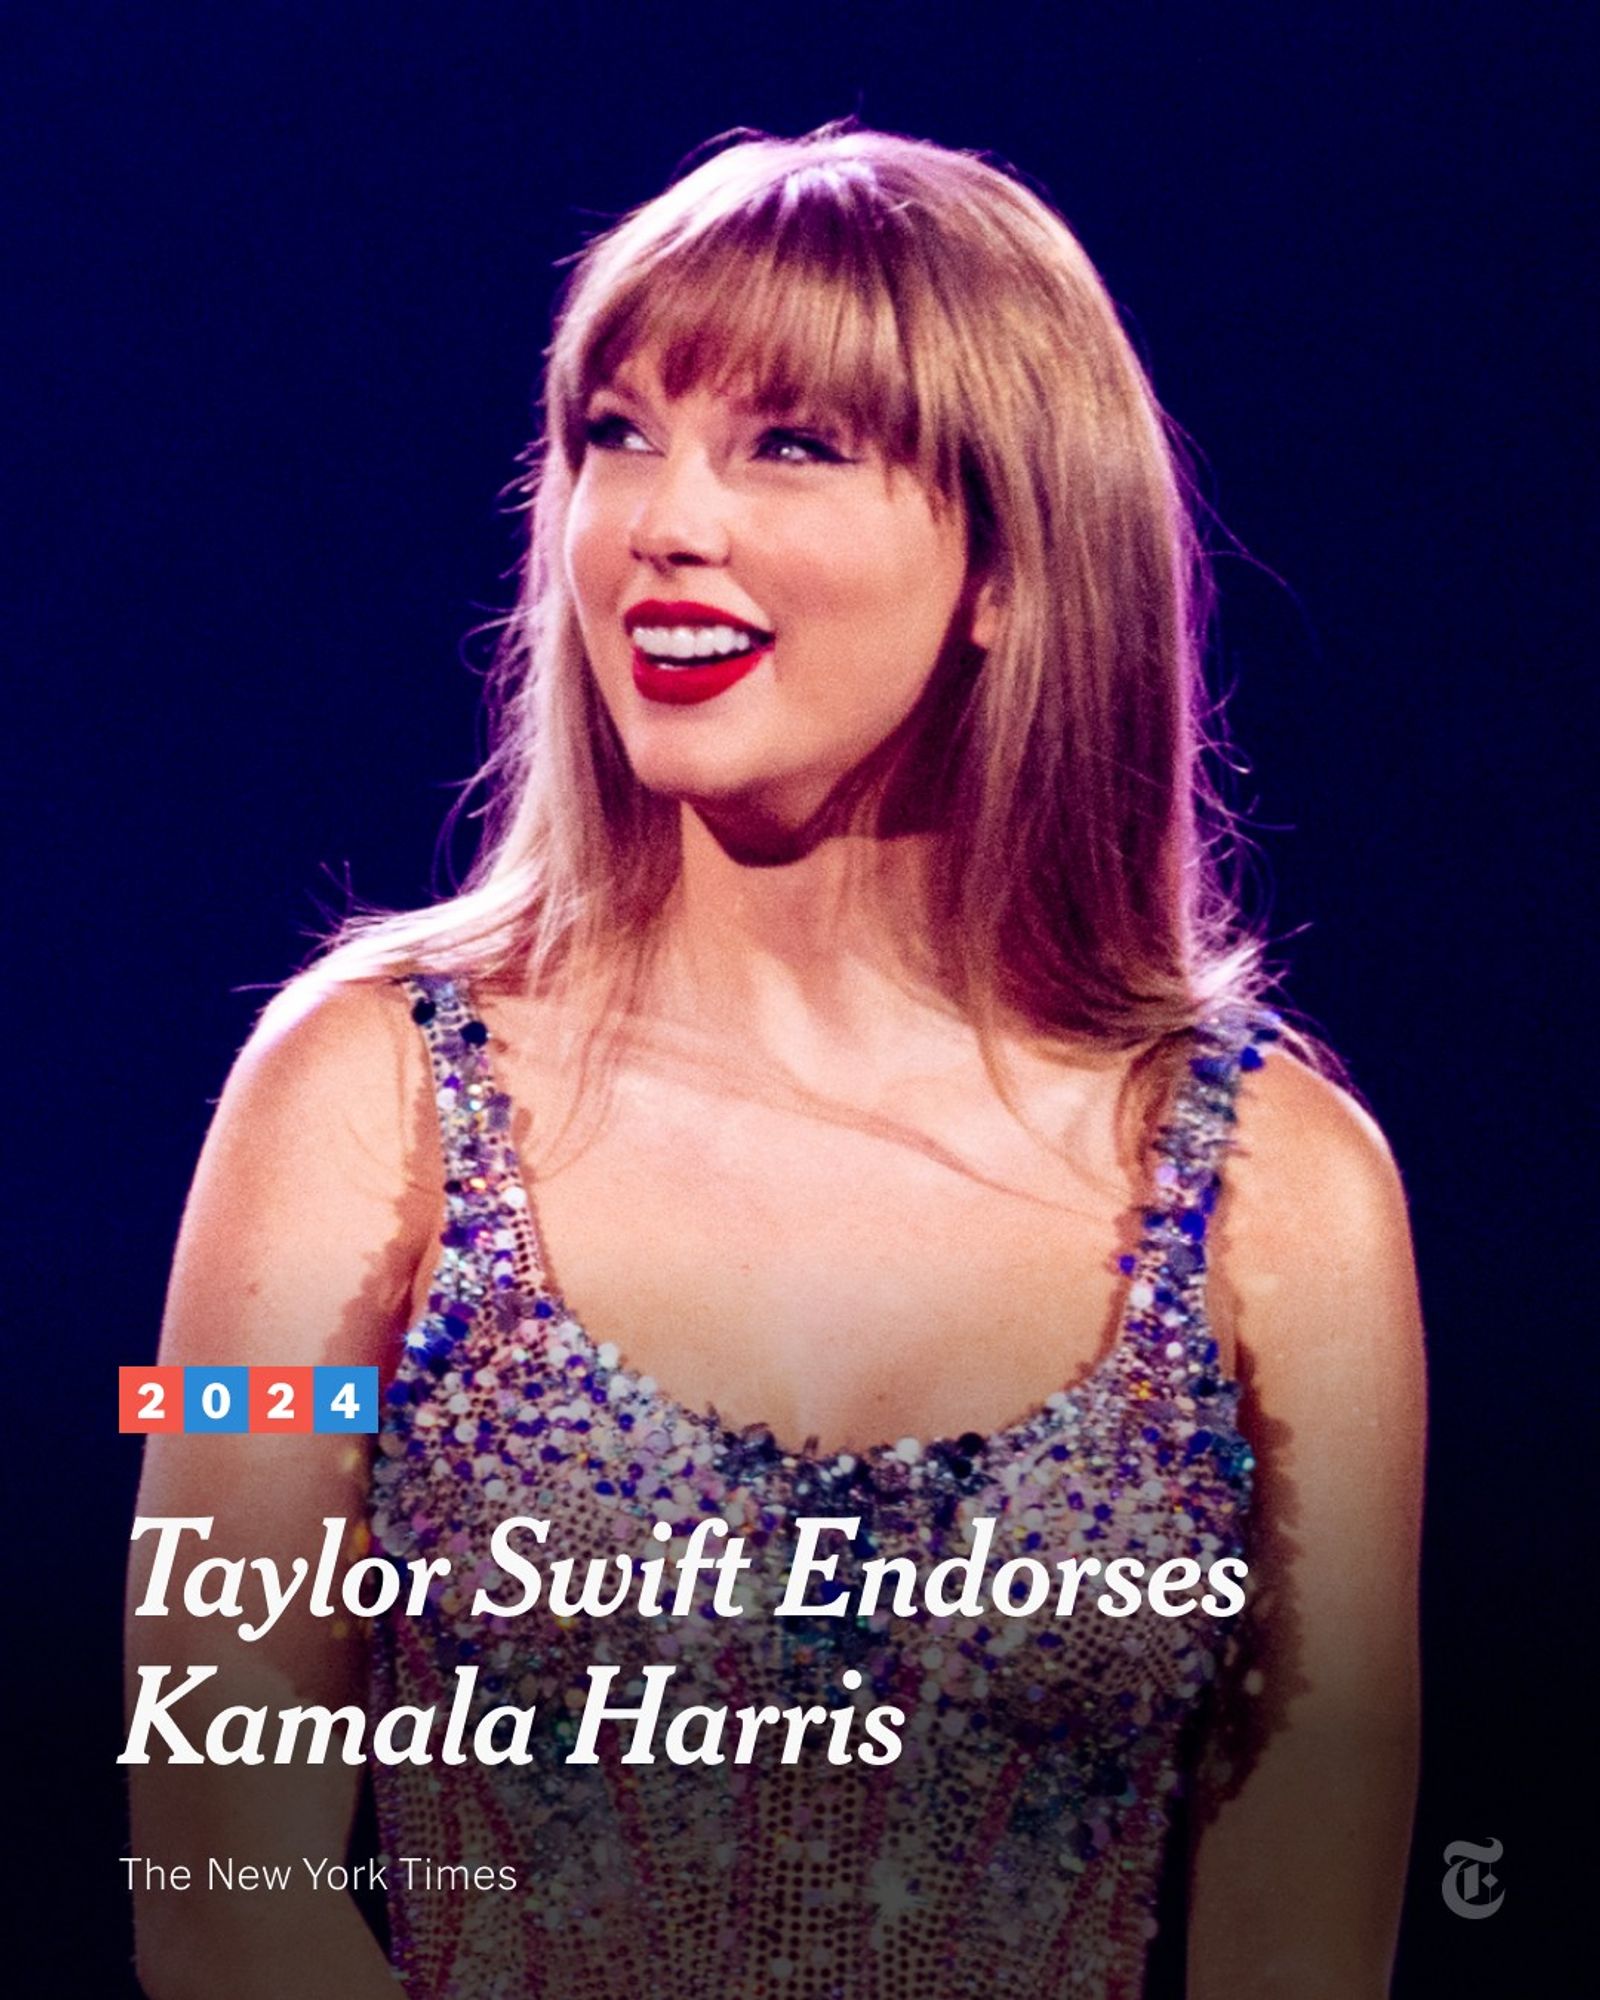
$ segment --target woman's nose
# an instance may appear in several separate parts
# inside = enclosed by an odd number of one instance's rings
[[[669,566],[716,565],[728,561],[730,542],[725,493],[713,467],[701,455],[666,455],[656,466],[630,526],[631,551],[637,559]]]

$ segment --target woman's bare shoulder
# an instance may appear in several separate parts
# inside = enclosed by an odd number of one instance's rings
[[[411,1002],[396,980],[340,980],[323,977],[314,968],[279,991],[265,1007],[239,1058],[236,1074],[278,1090],[318,1092],[374,1082],[378,1078],[419,1068],[418,1034],[410,1019]]]
[[[408,1176],[414,1170],[419,1136],[417,1113],[427,1071],[426,1051],[410,1015],[411,1001],[397,984],[388,980],[330,981],[312,971],[278,993],[264,1010],[235,1063],[219,1105],[218,1123],[226,1129],[243,1126],[255,1146],[281,1145],[296,1153],[331,1145],[349,1165],[365,1157],[374,1168],[384,1162]]]
[[[426,1055],[402,990],[385,982],[329,982],[313,973],[289,986],[270,1003],[228,1077],[207,1139],[184,1218],[169,1305],[167,1341],[215,1341],[219,1327],[281,1359],[306,1338],[305,1328],[348,1324],[366,1344],[403,1312],[412,1271],[438,1235],[438,1142],[426,1080]]]
[[[1238,1091],[1238,1145],[1234,1157],[1248,1175],[1253,1165],[1269,1164],[1296,1185],[1309,1179],[1320,1183],[1328,1174],[1361,1182],[1397,1178],[1393,1155],[1378,1121],[1354,1094],[1280,1043],[1271,1045],[1259,1070],[1246,1070]]]
[[[1241,1341],[1256,1365],[1305,1367],[1319,1355],[1331,1374],[1361,1364],[1409,1375],[1421,1346],[1415,1275],[1405,1191],[1390,1145],[1374,1117],[1346,1090],[1280,1046],[1240,1084],[1236,1138],[1226,1164],[1216,1249]]]
[[[1237,1104],[1238,1138],[1229,1160],[1228,1177],[1242,1203],[1262,1208],[1261,1225],[1270,1227],[1272,1212],[1285,1221],[1310,1205],[1331,1221],[1330,1207],[1384,1205],[1400,1194],[1399,1172],[1388,1142],[1376,1119],[1353,1094],[1284,1047],[1274,1045],[1262,1066],[1242,1077]]]

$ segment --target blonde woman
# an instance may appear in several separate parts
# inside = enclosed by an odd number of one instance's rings
[[[1402,1196],[1381,1136],[1258,1000],[1258,957],[1219,889],[1199,758],[1204,575],[1168,430],[1099,279],[1060,218],[1004,172],[929,144],[838,128],[729,146],[591,245],[572,276],[549,359],[546,437],[528,472],[529,556],[503,651],[486,841],[465,893],[424,913],[363,924],[269,1009],[224,1094],[183,1227],[162,1351],[165,1361],[379,1364],[386,1389],[375,1455],[321,1437],[151,1440],[140,1513],[214,1518],[207,1555],[309,1556],[332,1518],[399,1564],[441,1565],[423,1603],[374,1622],[288,1613],[249,1646],[219,1620],[131,1621],[138,1658],[224,1659],[214,1701],[431,1709],[535,1708],[522,1761],[372,1762],[396,1969],[413,2000],[495,1995],[1134,1995],[1141,1990],[1164,1860],[1185,1869],[1192,2000],[1386,1992],[1414,1788],[1422,1343]],[[349,1898],[297,1878],[277,1897],[142,1898],[140,1967],[151,1994],[391,1994],[391,1969]],[[323,1764],[137,1773],[135,1847],[142,1854],[342,1855],[362,1766]],[[517,1515],[548,1524],[536,1561],[670,1557],[740,1538],[732,1595],[676,1618],[633,1599],[605,1618],[522,1610],[490,1538]],[[980,1549],[1011,1595],[931,1601],[929,1571]],[[853,1523],[828,1530],[802,1616],[774,1616],[805,1520]],[[617,1708],[656,1702],[652,1764],[625,1758],[642,1724],[585,1722],[596,1665]],[[1139,1578],[1212,1582],[1176,1608]]]

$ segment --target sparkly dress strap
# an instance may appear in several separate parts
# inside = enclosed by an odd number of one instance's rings
[[[1154,1146],[1153,1188],[1137,1252],[1121,1259],[1122,1268],[1131,1275],[1126,1326],[1133,1338],[1190,1372],[1196,1344],[1208,1369],[1217,1357],[1205,1310],[1206,1238],[1220,1192],[1222,1164],[1233,1142],[1238,1089],[1243,1075],[1263,1067],[1264,1049],[1281,1038],[1282,1023],[1269,1008],[1230,1003],[1195,1025],[1186,1062]]]
[[[1156,1138],[1156,1208],[1191,1210],[1197,1206],[1208,1216],[1215,1201],[1221,1164],[1233,1142],[1237,1094],[1243,1076],[1264,1066],[1264,1049],[1281,1038],[1282,1022],[1269,1008],[1230,1003],[1195,1025],[1184,1071],[1173,1096],[1169,1117]],[[1205,1232],[1190,1226],[1197,1240]]]
[[[489,1029],[474,1013],[468,988],[446,974],[416,973],[399,980],[428,1049],[443,1159],[446,1223],[426,1314],[408,1337],[408,1348],[436,1374],[447,1366],[450,1352],[488,1305],[498,1318],[503,1303],[509,1323],[516,1318],[520,1290],[537,1281],[543,1264],[518,1155],[510,1135],[511,1103],[495,1084],[488,1052]]]

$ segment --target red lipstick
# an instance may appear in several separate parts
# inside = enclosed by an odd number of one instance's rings
[[[692,601],[646,600],[630,608],[623,618],[628,632],[725,627],[750,635],[750,649],[726,656],[708,656],[680,661],[647,655],[635,641],[632,661],[634,685],[648,699],[670,705],[690,705],[710,700],[748,675],[771,652],[773,637],[743,618],[719,608]]]

